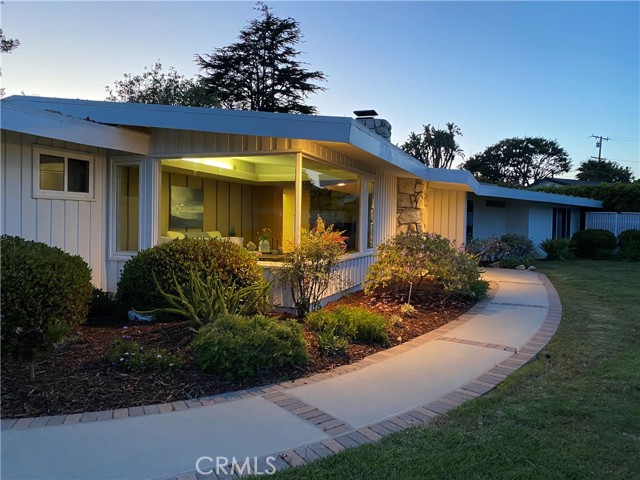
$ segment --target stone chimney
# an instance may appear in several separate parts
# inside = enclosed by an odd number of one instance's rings
[[[392,125],[386,120],[373,118],[379,114],[374,110],[360,110],[352,112],[356,115],[356,120],[358,121],[378,135],[390,141]]]

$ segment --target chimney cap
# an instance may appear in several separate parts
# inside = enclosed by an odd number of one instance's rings
[[[372,109],[368,109],[370,110],[357,110],[352,112],[358,117],[373,117],[378,115],[378,113],[374,110]]]

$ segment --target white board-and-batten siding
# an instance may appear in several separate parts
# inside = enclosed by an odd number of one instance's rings
[[[106,217],[105,212],[105,197],[106,153],[103,149],[3,130],[1,142],[2,196],[0,233],[40,242],[57,247],[72,255],[79,255],[87,262],[92,271],[92,283],[99,288],[106,288],[105,261]],[[90,200],[47,198],[34,198],[33,186],[33,147],[42,147],[69,153],[78,152],[91,155],[93,159],[93,188],[94,198]]]

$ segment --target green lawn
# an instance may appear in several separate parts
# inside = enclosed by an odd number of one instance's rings
[[[625,263],[598,261],[540,262],[539,271],[547,275],[558,290],[563,304],[563,318],[556,335],[535,360],[512,375],[493,391],[450,412],[435,424],[422,428],[414,428],[386,437],[378,442],[323,459],[303,468],[287,470],[276,475],[276,479],[419,479],[430,478],[551,479],[555,478],[584,479],[640,479],[640,263]]]

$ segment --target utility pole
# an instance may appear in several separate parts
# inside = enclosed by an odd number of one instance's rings
[[[598,136],[592,134],[591,137],[596,139],[596,145],[599,149],[598,156],[598,162],[601,162],[602,140],[607,141],[611,140],[608,137]],[[594,158],[596,157],[591,157]]]

